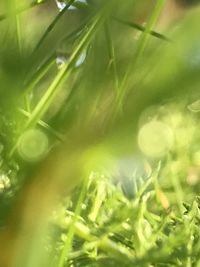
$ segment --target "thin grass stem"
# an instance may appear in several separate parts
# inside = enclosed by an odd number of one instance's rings
[[[148,21],[144,31],[143,32],[138,42],[138,46],[136,51],[134,55],[134,61],[131,61],[127,68],[127,69],[120,85],[119,96],[117,100],[117,110],[121,112],[122,112],[123,100],[126,94],[128,89],[126,89],[128,83],[129,77],[132,77],[132,71],[134,66],[135,68],[138,62],[138,61],[142,56],[147,46],[150,39],[150,33],[154,27],[158,19],[166,1],[164,0],[157,0],[157,2],[154,8],[153,12]]]
[[[76,227],[76,223],[81,213],[81,209],[87,190],[87,184],[88,180],[86,176],[83,180],[83,183],[81,187],[81,191],[77,202],[76,207],[74,214],[74,216],[69,228],[68,233],[64,247],[61,253],[57,267],[63,267],[66,261],[67,263],[69,255],[69,254],[71,250],[73,238],[74,238],[75,231]]]
[[[33,52],[34,53],[36,52],[43,43],[49,34],[53,29],[57,23],[62,17],[69,8],[75,1],[76,0],[69,0],[64,9],[60,12],[58,14],[54,19],[52,22],[48,27],[38,42]]]

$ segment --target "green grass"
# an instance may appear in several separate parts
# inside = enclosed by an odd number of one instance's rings
[[[199,112],[199,71],[200,67],[199,48],[199,9],[187,10],[186,16],[161,32],[158,31],[159,17],[168,1],[158,0],[150,2],[129,0],[123,1],[111,0],[107,1],[89,0],[85,4],[74,0],[65,1],[66,7],[59,12],[54,1],[22,1],[11,0],[0,3],[0,29],[2,33],[0,37],[0,156],[0,267],[90,267],[135,266],[148,267],[177,266],[196,267],[200,266],[200,242],[199,238],[200,206],[199,191],[200,187]],[[60,56],[64,63],[58,67],[56,61]],[[85,60],[78,65],[83,54],[87,54]],[[77,9],[71,10],[72,5]]]

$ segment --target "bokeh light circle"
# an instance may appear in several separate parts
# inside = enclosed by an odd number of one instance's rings
[[[20,138],[18,144],[18,152],[21,157],[26,161],[28,161],[33,162],[38,161],[43,158],[46,154],[48,150],[49,142],[48,143],[48,138],[45,133],[38,129],[30,129],[23,133],[23,134]]]
[[[147,123],[141,127],[139,131],[138,138],[138,144],[141,151],[147,156],[153,158],[157,158],[162,157],[167,154],[168,151],[172,148],[174,141],[174,136],[173,132],[170,127],[166,124],[162,122],[158,121],[152,121],[148,123]]]

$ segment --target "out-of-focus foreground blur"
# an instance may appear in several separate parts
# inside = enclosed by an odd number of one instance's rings
[[[180,266],[200,266],[200,238],[198,229],[200,221],[200,200],[198,196],[200,187],[200,75],[200,38],[199,34],[200,16],[199,1],[175,0],[108,0],[1,0],[0,5],[0,222],[0,267],[66,267],[139,266],[143,267]]]

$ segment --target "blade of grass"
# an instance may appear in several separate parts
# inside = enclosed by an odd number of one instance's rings
[[[58,14],[54,19],[50,25],[48,27],[38,42],[33,52],[33,54],[36,52],[43,43],[49,34],[53,29],[57,23],[62,17],[69,8],[75,1],[76,0],[69,0],[64,9],[60,12]]]
[[[146,27],[142,25],[136,23],[123,20],[116,17],[114,17],[115,20],[120,23],[133,28],[142,32],[145,32],[146,31]],[[161,40],[170,42],[171,40],[166,36],[158,32],[152,30],[148,32],[148,33],[154,37],[155,37]]]
[[[49,131],[48,132],[55,136],[59,141],[63,142],[64,140],[64,136],[60,133],[54,129],[48,124],[41,120],[39,120],[38,122],[38,126],[39,125],[45,129]],[[29,118],[31,115],[32,114],[22,109],[18,109],[20,110],[18,111],[26,117]]]
[[[44,77],[54,64],[55,62],[55,56],[54,54],[50,56],[37,71],[26,83],[24,87],[25,87],[23,96],[24,95],[30,95],[35,86],[39,83],[40,80]]]
[[[91,26],[89,30],[87,32],[83,37],[78,46],[76,47],[69,60],[61,69],[58,73],[54,80],[38,104],[35,108],[30,119],[26,124],[26,128],[34,126],[38,119],[42,118],[41,117],[46,111],[57,93],[59,89],[59,86],[65,78],[65,81],[69,76],[72,70],[72,68],[77,59],[80,55],[87,45],[94,31],[99,23],[99,18],[97,18]]]
[[[21,33],[21,27],[19,14],[15,13],[15,19],[16,27],[17,43],[20,56],[22,56],[22,42],[21,38],[22,40]],[[30,111],[30,103],[28,95],[25,95],[24,98],[24,105],[26,110],[29,111]],[[14,9],[17,10],[16,1],[17,0],[13,0]]]
[[[103,16],[99,15],[97,17],[91,25],[72,54],[69,60],[60,70],[50,86],[47,90],[46,92],[33,111],[23,130],[25,130],[31,127],[34,127],[41,118],[46,111],[57,94],[60,88],[60,86],[63,81],[68,79],[72,70],[73,66],[80,55],[85,49],[88,44],[88,43],[93,36],[93,34],[101,24],[102,17]],[[17,142],[12,149],[9,155],[12,156],[17,146]]]
[[[30,94],[39,81],[44,77],[54,64],[55,62],[56,54],[54,53],[48,57],[43,64],[38,70],[36,73],[34,73],[32,77],[26,82],[24,88],[25,86],[24,93],[26,94]],[[76,36],[79,32],[85,28],[86,24],[89,21],[85,21],[84,23],[79,26],[81,27],[79,27],[70,33],[61,40],[61,42],[68,42]]]
[[[133,67],[137,66],[138,61],[142,56],[148,44],[151,35],[149,33],[151,32],[155,25],[158,19],[166,1],[167,0],[157,0],[157,3],[156,3],[152,14],[149,19],[145,28],[145,30],[142,34],[138,42],[138,47],[134,56],[134,60],[130,62],[120,85],[119,96],[116,102],[116,106],[118,111],[122,112],[123,100],[127,92],[126,86],[130,77],[132,77],[132,73]]]
[[[17,42],[20,55],[22,53],[22,49],[21,34],[21,28],[19,15],[15,13],[15,18],[16,28]],[[17,10],[16,5],[16,0],[13,1],[14,9]]]
[[[109,55],[110,59],[110,64],[112,68],[113,72],[114,85],[115,85],[116,96],[118,95],[119,91],[119,81],[117,67],[116,63],[116,59],[115,50],[112,38],[111,33],[108,22],[108,20],[105,25],[105,34],[107,42]]]
[[[69,228],[68,233],[64,247],[61,253],[57,267],[63,267],[65,263],[65,260],[67,263],[69,255],[69,254],[71,250],[73,240],[75,232],[76,227],[76,223],[81,213],[81,209],[83,201],[85,197],[87,190],[87,184],[88,180],[87,177],[88,176],[84,177],[82,187],[81,185],[81,190],[76,206],[73,219]]]

